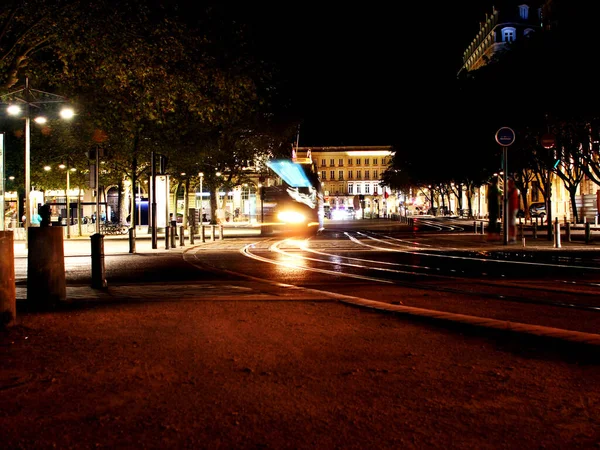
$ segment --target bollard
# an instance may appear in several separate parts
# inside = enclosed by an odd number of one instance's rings
[[[180,247],[184,247],[185,245],[185,234],[184,227],[182,226],[180,226],[179,243]]]
[[[533,239],[537,239],[537,218],[535,223],[533,223]]]
[[[597,226],[598,224],[598,213],[594,218],[594,225]]]
[[[215,241],[215,235],[216,225],[211,225],[211,241]]]
[[[201,225],[201,242],[204,243],[205,241],[205,225]]]
[[[473,221],[474,230],[474,234],[477,234],[477,222],[475,221]]]
[[[29,227],[28,232],[27,285],[27,300],[37,308],[44,310],[52,309],[57,306],[58,302],[66,300],[66,278],[64,262],[64,252],[63,231],[61,227]]]
[[[220,240],[223,240],[224,238],[224,226],[222,225],[220,225],[220,233],[219,231]]]
[[[170,247],[170,226],[165,226],[165,249],[169,249]]]
[[[0,231],[0,255],[3,255],[0,259],[0,328],[14,325],[16,320],[16,291],[14,261],[14,235],[13,231]]]
[[[481,234],[483,235],[485,234],[484,227],[484,222],[481,222]]]
[[[554,241],[554,248],[561,248],[561,243],[560,228],[560,224],[557,217],[556,217],[555,222],[555,227],[554,232],[555,236]]]
[[[193,224],[190,228],[189,236],[190,244],[193,245],[195,244],[195,235],[194,237],[195,231],[195,227]]]
[[[104,242],[104,234],[96,233],[90,237],[91,241],[91,258],[92,282],[91,287],[97,289],[104,289],[108,286],[105,277]]]
[[[524,225],[521,221],[519,224],[519,234],[522,240],[524,239]]]
[[[129,229],[129,253],[135,253],[136,251],[135,231],[135,228],[133,227]]]
[[[177,229],[177,228],[178,227],[174,226],[169,227],[171,228],[170,233],[171,231],[170,237],[171,235],[171,248],[176,248]]]
[[[590,223],[585,223],[585,241],[586,243],[590,243],[591,241],[591,232]]]
[[[568,242],[571,242],[571,226],[570,222],[567,222],[566,225],[566,238]]]

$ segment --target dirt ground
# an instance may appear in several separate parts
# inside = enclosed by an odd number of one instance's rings
[[[392,449],[573,449],[600,449],[600,367],[597,350],[563,348],[523,338],[454,329],[330,301],[265,302],[261,301],[220,302],[187,300],[176,302],[143,302],[88,305],[57,312],[20,314],[18,325],[0,333],[0,410],[1,448],[8,449]]]

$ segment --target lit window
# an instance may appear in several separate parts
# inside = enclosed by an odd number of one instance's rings
[[[361,159],[359,158],[356,159],[356,164],[357,166],[361,164]]]
[[[330,159],[330,165],[331,167],[335,166],[335,162],[334,159]]]
[[[525,20],[529,18],[528,17],[529,7],[526,5],[520,5],[519,8],[519,14],[521,18]]]
[[[325,167],[326,165],[326,161],[327,160],[323,159],[321,161],[321,167]]]
[[[361,185],[359,184],[357,184],[356,188],[356,192],[357,194],[361,194]]]
[[[343,159],[339,159],[338,161],[338,165],[339,167],[343,167],[344,163],[343,164]]]
[[[370,172],[369,170],[365,170],[365,180],[369,180],[370,178]],[[366,159],[365,161],[367,161]]]
[[[326,176],[326,171],[322,171],[321,174],[321,178],[322,180],[326,180],[327,179]]]
[[[369,194],[370,192],[370,186],[371,185],[367,184],[365,186],[365,194]]]
[[[353,184],[348,184],[348,194],[353,194]]]
[[[502,42],[511,42],[515,40],[516,34],[516,29],[512,27],[507,27],[502,29]]]
[[[374,170],[373,173],[373,179],[377,180],[378,178],[378,170]]]
[[[364,163],[365,165],[369,165],[369,160],[370,162],[369,158],[365,158]]]
[[[350,165],[352,165],[352,161],[354,161],[352,159],[348,159],[348,165],[352,166]]]
[[[373,160],[373,165],[377,165],[378,164],[378,160],[379,159],[375,158]]]

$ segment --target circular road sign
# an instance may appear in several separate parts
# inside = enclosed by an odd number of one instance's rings
[[[507,127],[501,127],[497,132],[495,138],[498,144],[505,146],[509,146],[514,143],[515,139],[515,132],[511,128]]]
[[[544,134],[541,139],[541,143],[544,148],[549,149],[553,148],[555,145],[555,137],[553,134],[549,133],[548,134]]]

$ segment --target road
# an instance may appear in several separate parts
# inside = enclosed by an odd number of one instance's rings
[[[173,249],[150,249],[147,241],[139,240],[137,254],[129,254],[126,240],[105,239],[108,290],[90,289],[89,241],[65,242],[69,304],[54,312],[26,311],[26,258],[21,248],[16,257],[20,314],[18,327],[0,335],[0,425],[7,448],[45,449],[120,448],[196,448],[394,449],[403,448],[478,449],[597,448],[600,438],[600,346],[575,338],[597,336],[597,253],[594,247],[566,247],[558,254],[546,242],[506,248],[458,224],[426,219],[414,225],[356,221],[329,222],[323,234],[305,241],[283,236],[244,236]],[[526,328],[514,332],[518,322]]]

